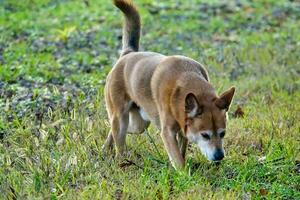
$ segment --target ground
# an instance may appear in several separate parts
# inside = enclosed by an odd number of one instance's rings
[[[233,85],[238,89],[229,113],[229,120],[225,141],[226,159],[219,165],[215,165],[206,160],[194,146],[189,146],[186,170],[176,172],[170,165],[158,131],[153,127],[141,135],[128,135],[127,140],[128,157],[122,161],[115,161],[111,155],[104,156],[100,148],[107,135],[109,127],[103,99],[103,88],[106,76],[119,56],[121,44],[121,13],[112,5],[111,1],[99,0],[10,0],[0,2],[0,199],[183,199],[300,199],[300,78],[300,1],[264,0],[211,1],[197,0],[183,1],[175,0],[155,1],[145,0],[135,1],[141,12],[143,27],[141,50],[156,51],[167,55],[180,54],[193,58],[206,66],[212,82],[219,94]]]

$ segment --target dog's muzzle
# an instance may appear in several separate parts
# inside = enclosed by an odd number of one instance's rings
[[[224,157],[224,151],[221,149],[217,149],[214,154],[213,157],[213,159],[211,160],[218,162],[216,161],[221,161]]]

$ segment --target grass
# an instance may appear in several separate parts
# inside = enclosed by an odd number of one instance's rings
[[[234,84],[238,89],[229,113],[230,117],[225,143],[227,156],[221,165],[216,166],[208,162],[193,145],[188,149],[187,168],[183,171],[175,171],[169,164],[158,131],[151,126],[147,134],[127,136],[127,140],[129,156],[124,161],[118,162],[102,154],[101,147],[109,130],[103,99],[103,88],[106,76],[118,57],[121,44],[121,14],[109,1],[99,0],[78,1],[64,0],[20,0],[0,1],[0,199],[268,199],[300,199],[300,193],[300,95],[299,88],[300,60],[300,5],[298,1],[271,0],[230,2],[197,0],[185,1],[156,1],[142,0],[137,2],[140,9],[143,21],[142,50],[157,51],[168,55],[181,54],[194,58],[206,65],[210,75],[211,81],[219,93]],[[243,112],[243,117],[238,117],[236,110],[239,106]]]

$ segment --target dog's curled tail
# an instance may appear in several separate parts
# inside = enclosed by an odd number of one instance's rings
[[[125,22],[123,26],[123,39],[122,44],[123,42],[122,52],[121,56],[122,56],[129,53],[134,51],[138,51],[139,47],[140,34],[141,28],[140,16],[139,13],[136,8],[133,4],[131,0],[113,0],[115,6],[119,8],[123,13],[125,18]]]

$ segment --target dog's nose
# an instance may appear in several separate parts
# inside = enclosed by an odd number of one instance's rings
[[[223,159],[224,157],[224,153],[222,149],[217,149],[215,153],[214,154],[214,161],[219,161]]]

